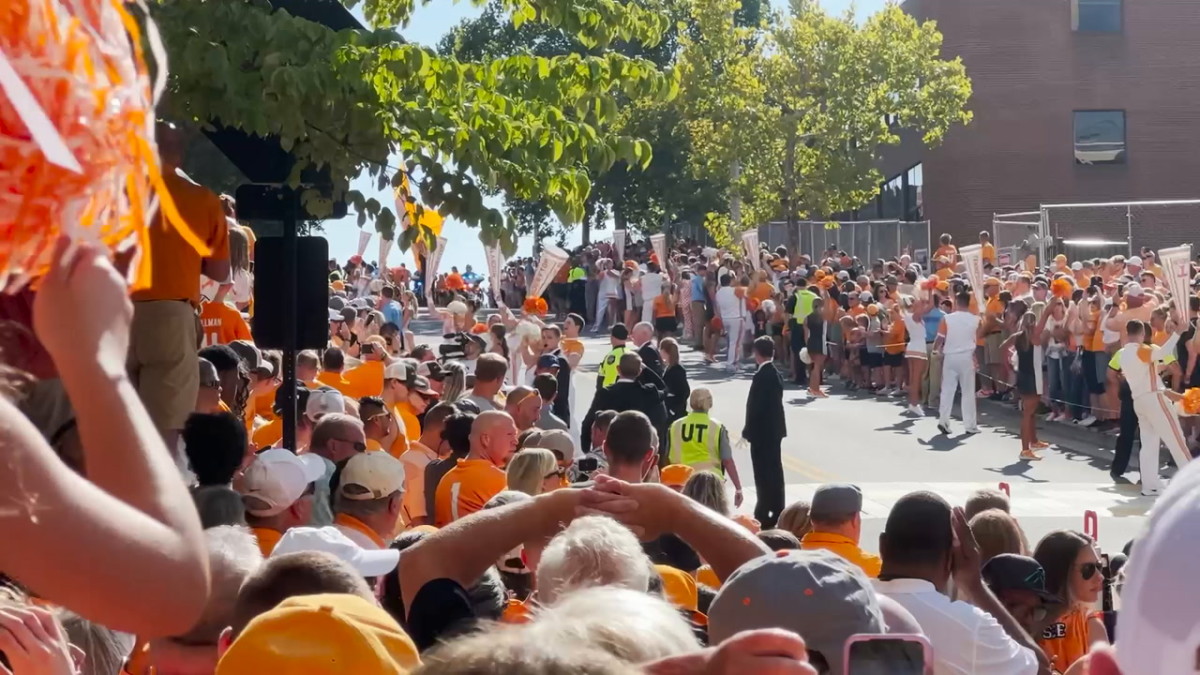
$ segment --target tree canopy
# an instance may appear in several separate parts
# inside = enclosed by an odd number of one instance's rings
[[[412,0],[366,0],[361,6],[374,30],[335,30],[272,8],[266,0],[157,0],[150,8],[168,50],[170,105],[176,117],[204,124],[214,120],[262,137],[273,136],[298,159],[292,182],[307,165],[328,170],[335,192],[355,203],[361,223],[369,217],[385,238],[392,238],[398,219],[390,207],[350,190],[350,181],[366,172],[383,188],[399,176],[391,158],[399,155],[406,170],[420,169],[416,190],[423,205],[482,229],[482,237],[515,249],[513,219],[483,204],[483,194],[498,191],[515,198],[543,202],[567,223],[583,218],[591,186],[590,174],[603,172],[619,160],[644,168],[653,153],[646,140],[602,131],[617,115],[617,100],[670,99],[677,90],[677,79],[645,58],[629,56],[607,49],[615,40],[653,48],[668,27],[665,14],[650,3],[627,3],[614,0],[502,0],[507,20],[517,27],[527,22],[541,22],[568,34],[587,50],[547,57],[526,53],[461,59],[405,42],[391,27],[404,24],[413,10]]]

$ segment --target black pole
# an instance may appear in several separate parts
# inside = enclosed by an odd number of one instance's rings
[[[296,196],[291,188],[285,186],[283,190],[283,256],[284,316],[282,362],[284,396],[282,413],[283,429],[283,447],[297,452],[296,440],[297,404],[295,356],[297,339],[296,328],[297,306],[296,301],[297,281],[296,277],[297,257],[297,237]]]

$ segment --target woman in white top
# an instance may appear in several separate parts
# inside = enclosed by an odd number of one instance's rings
[[[720,287],[715,296],[716,312],[722,323],[727,335],[727,358],[726,369],[736,372],[742,339],[745,332],[745,323],[746,312],[744,298],[738,296],[736,290],[731,286],[732,280],[728,273],[719,278]]]
[[[928,360],[925,339],[924,315],[931,307],[930,300],[918,300],[908,295],[902,295],[899,302],[902,316],[908,337],[905,354],[908,371],[908,413],[919,416],[925,416],[920,401],[922,400],[921,391],[924,375]]]
[[[619,319],[619,293],[620,275],[613,268],[613,260],[605,258],[597,261],[600,281],[596,311],[596,319],[593,328],[593,332],[603,331],[607,333],[613,323]]]
[[[249,248],[249,239],[239,226],[234,221],[230,221],[229,236],[230,267],[233,284],[233,288],[228,297],[240,311],[248,311],[253,295],[253,276],[250,271]]]

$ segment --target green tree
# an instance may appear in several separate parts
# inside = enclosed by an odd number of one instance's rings
[[[398,218],[388,206],[350,190],[350,182],[365,171],[383,187],[397,175],[388,158],[400,155],[407,170],[419,169],[421,179],[415,188],[423,205],[482,229],[482,237],[515,249],[512,218],[483,204],[482,195],[492,190],[524,200],[541,200],[565,222],[577,222],[584,216],[593,173],[603,172],[619,160],[643,167],[651,160],[651,148],[644,140],[602,131],[617,116],[616,97],[670,99],[678,83],[647,59],[626,57],[607,48],[616,40],[654,46],[668,25],[664,14],[651,5],[610,0],[503,0],[507,19],[515,25],[540,21],[566,33],[589,51],[549,57],[520,54],[463,61],[405,42],[389,27],[407,22],[413,0],[369,0],[361,4],[368,20],[381,29],[339,31],[272,9],[266,0],[157,0],[150,8],[168,49],[170,105],[175,116],[201,124],[211,120],[264,137],[273,136],[299,160],[290,181],[298,182],[301,169],[312,165],[329,171],[336,194],[351,201],[362,219],[369,217],[385,238],[392,238]]]
[[[695,36],[685,41],[681,58],[682,94],[679,100],[695,150],[692,167],[698,176],[731,175],[729,213],[713,215],[737,231],[783,214],[789,221],[810,214],[818,216],[856,208],[875,195],[881,176],[875,167],[880,147],[898,144],[902,130],[916,131],[927,145],[937,145],[952,125],[969,123],[972,114],[964,108],[972,90],[961,60],[940,59],[941,36],[933,22],[920,23],[893,4],[858,25],[851,15],[832,17],[811,2],[793,1],[792,12],[757,28],[732,28],[738,0],[694,0]]]

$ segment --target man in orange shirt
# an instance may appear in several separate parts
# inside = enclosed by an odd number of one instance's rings
[[[148,229],[149,250],[142,252],[150,257],[151,277],[149,286],[132,294],[134,313],[130,331],[128,369],[141,399],[156,427],[171,448],[194,406],[199,382],[196,350],[200,342],[197,317],[201,273],[220,282],[230,278],[228,226],[221,202],[217,195],[193,182],[177,168],[182,160],[186,143],[179,130],[169,124],[160,123],[156,138],[164,169],[163,178],[167,190],[190,231],[211,250],[207,258],[202,257],[175,228],[162,222],[161,212],[155,216]]]
[[[503,469],[516,447],[518,434],[516,425],[508,414],[497,411],[487,411],[477,416],[471,428],[470,450],[466,458],[458,461],[456,466],[443,477],[438,486],[435,499],[435,526],[442,527],[462,517],[480,510],[489,499],[506,488],[507,481]]]
[[[384,388],[382,397],[388,410],[393,414],[400,431],[391,446],[387,449],[389,453],[398,458],[409,448],[409,443],[420,438],[421,433],[418,417],[419,412],[409,398],[418,395],[418,379],[425,380],[416,376],[416,363],[401,359],[387,366],[384,372]],[[429,389],[427,381],[423,381],[420,390],[428,395],[434,393]]]
[[[355,398],[361,398],[367,396],[381,396],[383,391],[386,344],[382,337],[372,336],[361,342],[359,355],[361,364],[344,372],[342,376],[347,384],[346,395]]]
[[[949,259],[949,264],[952,269],[958,261],[958,250],[952,243],[952,237],[948,234],[942,234],[939,239],[940,244],[933,257],[938,258],[945,257]]]
[[[980,232],[979,237],[981,248],[981,258],[984,265],[996,266],[997,256],[995,247],[991,240],[991,234],[985,230]]]
[[[458,272],[457,267],[452,266],[451,271],[446,277],[445,282],[446,289],[453,292],[461,291],[465,289],[465,283],[462,276]]]
[[[353,397],[350,384],[342,375],[345,364],[345,357],[343,351],[337,347],[328,347],[322,355],[322,370],[316,377],[317,382],[335,389],[344,395]]]
[[[240,311],[224,300],[234,285],[231,283],[221,283],[214,299],[201,305],[200,322],[203,335],[203,346],[227,344],[236,340],[253,341],[250,329]]]
[[[234,484],[235,490],[241,494],[246,510],[246,522],[256,537],[264,557],[269,555],[288,529],[308,524],[313,506],[314,484],[324,474],[324,467],[320,457],[312,454],[297,455],[286,449],[272,448],[259,453]]]
[[[802,550],[829,550],[861,568],[868,577],[875,578],[879,576],[882,561],[879,557],[862,551],[859,547],[861,528],[862,493],[857,486],[848,484],[826,484],[818,488],[814,494],[810,510],[810,518],[814,528],[802,538],[801,545]]]

